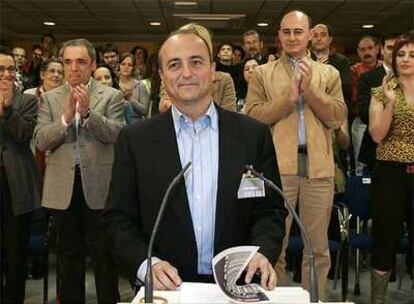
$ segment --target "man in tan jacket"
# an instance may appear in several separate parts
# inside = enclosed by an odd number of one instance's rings
[[[339,75],[335,68],[311,60],[306,46],[311,38],[311,18],[302,11],[290,11],[283,17],[280,25],[279,36],[284,52],[279,60],[258,67],[253,74],[249,83],[246,105],[247,114],[269,125],[272,130],[283,187],[288,199],[288,203],[295,207],[298,201],[300,216],[309,235],[315,253],[320,295],[323,299],[330,262],[327,233],[333,200],[334,180],[334,166],[332,142],[332,130],[340,127],[347,112],[343,97]],[[285,269],[285,255],[292,218],[291,214],[286,220],[286,231],[283,250],[275,267],[277,272],[279,285],[287,284]],[[308,253],[305,249],[302,267],[302,284],[308,290],[309,264]]]
[[[40,151],[49,151],[46,161],[42,205],[52,210],[56,221],[59,274],[61,281],[59,295],[62,303],[85,303],[85,256],[88,251],[94,270],[97,293],[97,303],[115,303],[119,301],[116,271],[111,268],[105,255],[103,241],[100,236],[100,214],[104,207],[109,190],[114,153],[114,147],[119,131],[124,124],[123,99],[121,92],[100,84],[91,78],[91,73],[96,67],[96,53],[91,43],[84,39],[69,40],[64,44],[61,51],[66,83],[61,86],[42,95],[41,105],[38,116],[38,124],[35,130],[35,142]]]

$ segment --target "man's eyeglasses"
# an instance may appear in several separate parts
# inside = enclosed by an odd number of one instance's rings
[[[11,66],[5,67],[7,66],[0,65],[0,73],[4,74],[3,73],[7,70],[9,73],[10,74],[14,74],[16,72],[16,68],[15,66]]]

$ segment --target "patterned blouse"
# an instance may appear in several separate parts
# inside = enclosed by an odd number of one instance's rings
[[[394,109],[393,117],[390,128],[387,135],[377,147],[376,156],[378,160],[392,161],[404,163],[410,163],[414,162],[414,105],[407,104],[404,94],[396,78],[392,78],[390,82],[392,88],[393,88],[396,98]],[[388,101],[383,91],[381,86],[372,89],[371,95],[376,97],[384,106],[388,103]]]

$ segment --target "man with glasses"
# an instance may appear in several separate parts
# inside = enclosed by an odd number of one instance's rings
[[[332,146],[332,130],[340,127],[344,121],[346,110],[338,71],[332,66],[313,61],[306,47],[311,39],[311,19],[305,12],[294,10],[284,15],[280,25],[279,38],[283,47],[283,53],[279,59],[256,68],[250,79],[245,113],[271,126],[278,158],[282,184],[289,203],[295,208],[299,203],[299,214],[310,237],[315,255],[319,287],[319,295],[324,298],[327,276],[330,266],[330,260],[327,233],[333,200],[334,186],[334,166]],[[282,285],[286,284],[286,269],[285,252],[288,242],[293,215],[289,215],[286,220],[286,232],[282,252],[276,265],[278,283]],[[304,256],[302,266],[302,285],[308,290],[309,264],[308,250],[304,250]]]
[[[28,252],[29,230],[29,213],[40,207],[40,176],[30,146],[30,142],[36,122],[37,100],[35,96],[22,94],[13,87],[16,77],[16,69],[13,54],[6,48],[0,46],[0,163],[1,249],[1,271],[0,275],[4,277],[6,283],[1,286],[1,303],[19,303],[23,304],[25,293],[26,267],[26,260]]]

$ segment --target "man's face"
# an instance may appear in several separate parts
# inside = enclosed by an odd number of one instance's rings
[[[319,27],[314,28],[312,32],[312,41],[311,39],[312,47],[313,49],[319,52],[325,52],[329,50],[329,47],[332,41],[332,37],[330,37],[328,31],[325,27],[321,26],[317,26]]]
[[[233,50],[231,46],[229,45],[222,45],[220,49],[218,54],[218,58],[223,61],[230,61],[232,60]]]
[[[68,46],[65,50],[63,54],[63,58],[64,72],[65,80],[73,87],[77,85],[83,84],[87,84],[90,78],[92,72],[96,67],[96,61],[91,59],[89,55],[86,47],[82,46]]]
[[[110,66],[113,70],[117,68],[118,64],[118,59],[119,61],[118,55],[116,52],[112,51],[108,52],[105,52],[103,55],[103,59],[106,64]]]
[[[387,66],[391,67],[392,63],[392,54],[395,42],[396,42],[397,38],[393,38],[389,39],[386,39],[384,42],[384,46],[381,47],[383,58],[384,56],[384,61],[387,65]]]
[[[49,36],[45,36],[44,38],[43,36],[43,39],[41,43],[43,48],[46,50],[50,50],[53,46],[54,42],[53,44],[53,38]]]
[[[306,53],[308,43],[311,39],[311,33],[309,27],[309,22],[307,16],[299,12],[291,12],[284,17],[281,22],[279,33],[279,38],[282,45],[283,50],[288,54],[293,57],[299,59],[303,57]]]
[[[233,52],[232,58],[232,62],[233,64],[237,64],[241,62],[242,60],[242,52],[240,50],[236,49]]]
[[[169,38],[161,49],[160,57],[161,61],[161,65],[160,74],[164,82],[167,91],[174,104],[178,107],[187,105],[191,103],[203,103],[208,104],[211,98],[210,91],[214,75],[215,66],[210,61],[209,51],[202,39],[192,34],[180,34]]]
[[[33,50],[32,53],[32,59],[36,60],[35,61],[39,60],[42,56],[42,50],[39,48],[37,48]]]
[[[248,57],[254,57],[262,52],[263,43],[262,40],[261,42],[259,36],[255,34],[251,34],[243,37],[243,47]]]
[[[15,48],[14,48],[12,52],[13,54],[14,59],[16,64],[16,67],[19,69],[25,64],[26,60],[26,52],[23,48],[17,47]]]
[[[145,64],[144,63],[144,51],[141,49],[137,49],[135,53],[135,61],[137,65]]]
[[[13,57],[6,55],[0,54],[0,88],[3,88],[8,87],[13,84],[16,78],[16,70],[15,63]]]
[[[366,64],[372,64],[376,62],[379,51],[379,47],[375,45],[374,41],[372,39],[368,38],[360,41],[357,50],[358,55],[361,61]]]

